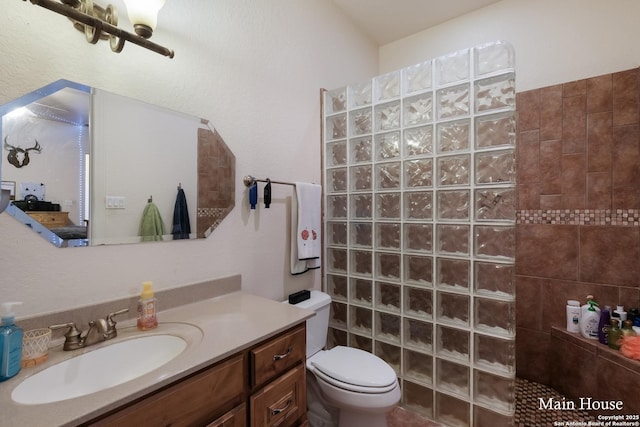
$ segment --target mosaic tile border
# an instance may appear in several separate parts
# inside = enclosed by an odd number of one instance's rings
[[[600,225],[623,226],[640,226],[640,209],[588,209],[584,210],[559,209],[555,210],[516,210],[516,224],[557,224],[580,225]]]

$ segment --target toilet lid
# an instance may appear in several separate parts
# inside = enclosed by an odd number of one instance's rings
[[[384,388],[395,385],[397,378],[394,370],[384,361],[380,358],[368,352],[354,348],[342,346],[338,346],[327,351],[323,351],[316,354],[311,361],[312,366],[326,376],[330,377],[344,384],[349,384],[360,387],[371,388]]]

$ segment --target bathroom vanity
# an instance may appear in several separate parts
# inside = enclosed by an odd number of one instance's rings
[[[186,349],[174,359],[154,371],[118,385],[82,396],[44,404],[19,404],[12,401],[11,392],[27,378],[50,366],[94,349],[90,348],[64,352],[59,346],[50,350],[48,361],[33,368],[25,368],[15,377],[0,384],[0,411],[3,415],[3,426],[138,426],[142,425],[230,427],[251,426],[306,426],[306,320],[315,314],[311,311],[240,292],[234,292],[159,312],[160,325],[155,331],[139,332],[126,321],[118,323],[119,333],[113,343],[149,334],[169,334],[187,326],[192,331]],[[107,341],[94,347],[112,345]]]

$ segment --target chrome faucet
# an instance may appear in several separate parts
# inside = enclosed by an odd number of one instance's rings
[[[113,318],[117,315],[128,312],[128,309],[124,309],[108,314],[106,318],[102,319],[93,320],[89,322],[89,329],[83,334],[73,322],[48,326],[51,329],[69,328],[65,335],[65,341],[63,345],[63,351],[69,351],[90,346],[94,344],[114,338],[117,336],[116,322]]]

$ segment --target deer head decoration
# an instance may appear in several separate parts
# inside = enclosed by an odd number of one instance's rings
[[[20,168],[28,165],[30,161],[29,156],[29,151],[33,151],[39,154],[42,150],[42,148],[36,139],[35,141],[35,145],[32,147],[26,149],[8,144],[7,139],[9,137],[5,137],[4,142],[4,148],[9,151],[7,158],[8,162],[17,168]]]

